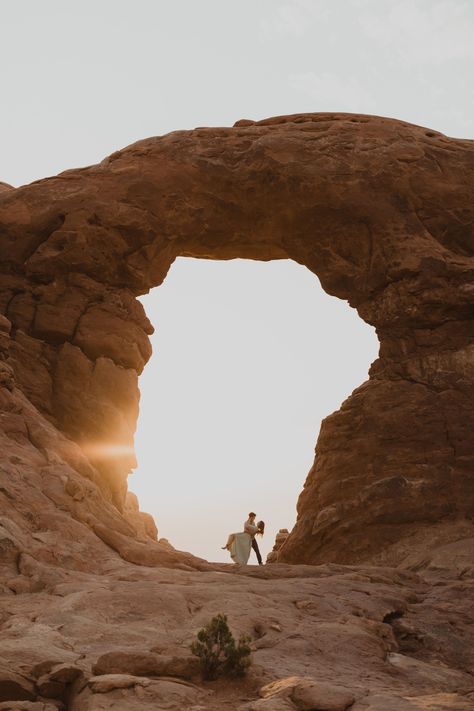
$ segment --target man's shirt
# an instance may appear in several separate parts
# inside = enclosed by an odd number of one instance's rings
[[[257,532],[258,531],[258,527],[248,519],[247,519],[245,523],[244,524],[244,532],[247,532],[253,538]]]

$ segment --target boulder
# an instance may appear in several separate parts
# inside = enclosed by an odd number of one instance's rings
[[[291,695],[291,699],[295,703],[296,707],[302,711],[311,711],[315,709],[322,711],[344,711],[353,704],[355,698],[353,694],[343,688],[321,682],[307,680],[296,685]]]
[[[192,655],[176,656],[156,654],[150,652],[114,651],[102,655],[93,666],[94,675],[115,674],[130,674],[136,676],[166,676],[190,679],[199,672],[199,660]]]
[[[30,701],[36,698],[35,687],[32,681],[6,668],[0,668],[0,701]]]
[[[266,700],[281,699],[290,700],[299,711],[312,711],[316,709],[320,711],[344,711],[355,702],[355,697],[353,693],[339,686],[309,678],[299,677],[290,677],[272,682],[261,688],[260,695]]]

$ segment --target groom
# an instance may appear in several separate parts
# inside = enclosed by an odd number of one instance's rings
[[[244,531],[248,533],[251,537],[252,541],[252,547],[256,555],[259,566],[263,564],[257,541],[255,539],[255,535],[258,529],[255,523],[256,515],[254,512],[249,512],[247,521],[244,524]]]

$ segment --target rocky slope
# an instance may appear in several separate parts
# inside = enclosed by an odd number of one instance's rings
[[[30,566],[29,574],[35,579],[35,594],[4,594],[0,599],[0,703],[0,709],[49,710],[65,707],[74,711],[105,709],[140,709],[210,711],[290,711],[316,709],[323,711],[471,711],[474,707],[474,631],[472,607],[473,571],[472,549],[439,549],[436,557],[426,558],[418,572],[384,567],[327,565],[315,566],[284,565],[248,566],[239,571],[226,566],[205,573],[135,566],[110,555],[106,574],[59,570],[53,565]],[[234,634],[245,633],[252,638],[253,661],[247,679],[203,683],[189,647],[198,629],[219,612],[227,613]],[[462,557],[470,554],[470,565]],[[24,701],[14,706],[12,699]]]

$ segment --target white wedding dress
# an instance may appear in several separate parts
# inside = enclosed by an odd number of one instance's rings
[[[246,532],[230,533],[226,546],[230,553],[232,560],[236,563],[246,565],[250,556],[252,540],[251,536]]]

